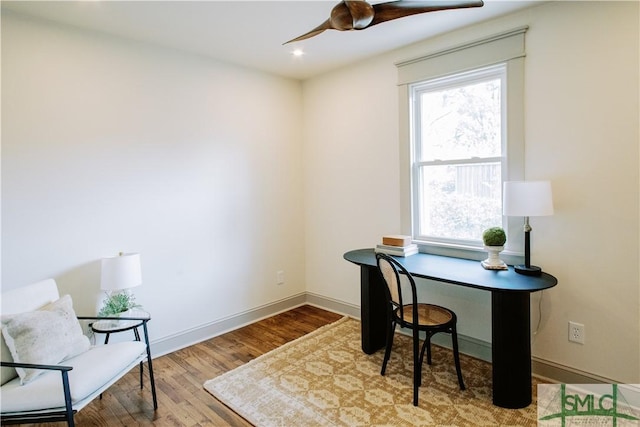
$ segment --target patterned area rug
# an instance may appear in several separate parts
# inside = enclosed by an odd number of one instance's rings
[[[204,386],[206,390],[257,427],[278,426],[535,426],[537,418],[535,398],[536,381],[534,377],[534,401],[529,407],[515,410],[504,409],[492,405],[491,388],[491,365],[483,361],[461,355],[462,370],[467,390],[459,391],[451,350],[433,346],[433,365],[423,365],[423,384],[420,390],[419,407],[412,406],[412,362],[410,337],[396,333],[392,355],[385,376],[380,376],[383,350],[367,356],[361,349],[360,322],[350,318],[344,318],[266,354],[242,366],[206,382]]]

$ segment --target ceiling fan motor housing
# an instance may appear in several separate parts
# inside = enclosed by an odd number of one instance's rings
[[[364,29],[371,23],[375,14],[374,7],[367,2],[362,0],[357,1],[343,1],[335,6],[331,11],[330,22],[333,29],[342,30]]]

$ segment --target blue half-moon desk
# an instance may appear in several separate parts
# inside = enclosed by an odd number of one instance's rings
[[[532,403],[530,318],[530,293],[550,288],[557,284],[557,278],[544,272],[540,277],[517,274],[511,265],[508,270],[484,270],[478,261],[420,253],[405,258],[396,257],[413,276],[456,285],[490,291],[492,296],[492,349],[493,403],[498,406],[508,408],[523,408]],[[362,348],[365,353],[370,354],[385,346],[386,304],[384,290],[385,285],[377,267],[374,249],[360,249],[344,253],[344,259],[361,266],[361,304]],[[459,318],[464,317],[464,313],[457,313]]]

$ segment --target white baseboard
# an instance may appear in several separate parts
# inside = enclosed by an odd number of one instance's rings
[[[484,361],[491,362],[492,358],[492,352],[491,343],[471,337],[460,334],[458,334],[458,344],[460,353],[468,355]],[[450,335],[444,334],[438,334],[432,337],[432,343],[447,348],[452,348],[451,339]]]
[[[583,371],[533,356],[532,359],[532,370],[534,375],[552,382],[568,384],[615,384],[621,382]]]
[[[156,340],[152,341],[150,345],[153,358],[167,354],[212,338],[285,311],[298,307],[307,303],[306,298],[306,293],[302,293],[243,312],[209,323]]]
[[[258,321],[305,304],[314,306],[340,314],[360,319],[360,307],[324,296],[308,292],[305,292],[197,327],[151,342],[151,350],[154,358],[173,352]],[[553,382],[569,384],[604,383],[615,383],[615,381],[546,360],[533,356],[532,361],[532,374]],[[458,339],[460,352],[476,358],[491,362],[491,343],[467,336],[459,334]],[[450,337],[443,335],[437,335],[432,338],[433,343],[450,349],[451,345]]]
[[[361,319],[360,306],[347,303],[320,295],[308,292],[306,294],[306,303],[310,305],[340,314],[358,319]]]

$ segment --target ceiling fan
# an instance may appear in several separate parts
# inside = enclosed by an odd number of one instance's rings
[[[406,0],[399,0],[371,5],[365,0],[343,0],[332,9],[329,19],[303,35],[283,43],[286,44],[310,38],[330,29],[342,31],[353,30],[361,30],[380,23],[412,15],[442,10],[475,7],[481,7],[485,3],[481,0],[422,1]]]

